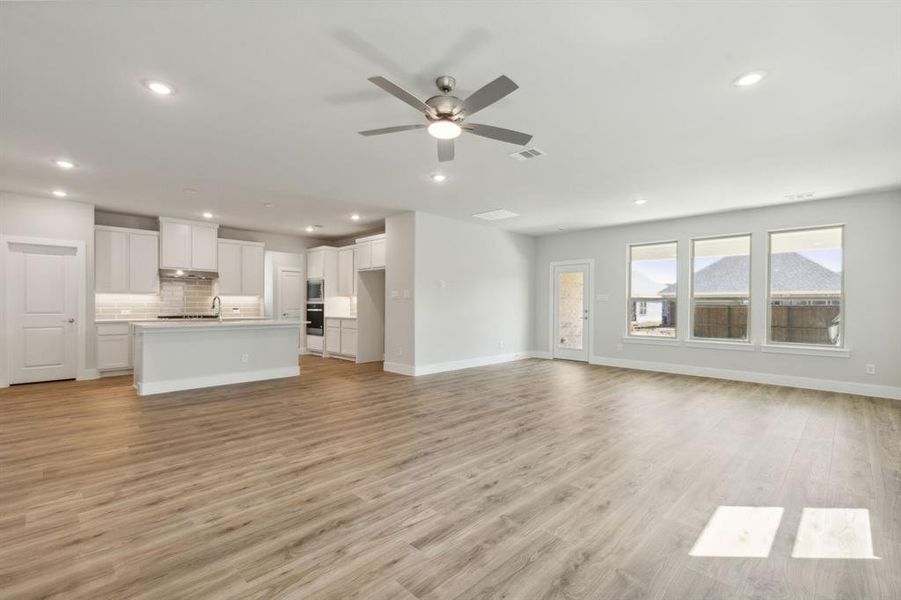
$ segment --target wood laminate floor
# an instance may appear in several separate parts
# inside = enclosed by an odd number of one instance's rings
[[[336,360],[303,358],[300,378],[137,398],[127,378],[29,385],[0,390],[0,598],[407,600],[507,598],[511,600],[669,598],[901,599],[901,402],[846,395],[600,367],[562,361],[531,360],[411,379]],[[869,509],[876,560],[794,559],[790,553],[804,506]],[[697,558],[688,553],[715,509],[719,506],[783,506],[784,514],[768,558]]]

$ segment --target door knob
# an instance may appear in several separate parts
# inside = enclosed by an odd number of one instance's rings
[[[69,318],[67,321],[68,323],[73,324],[75,323],[75,319],[73,318]]]

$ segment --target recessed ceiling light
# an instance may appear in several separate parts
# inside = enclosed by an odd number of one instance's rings
[[[316,230],[315,229],[312,225],[305,227],[305,231],[311,233]]]
[[[760,82],[766,75],[766,71],[753,71],[741,75],[733,81],[733,85],[740,87],[746,87],[754,85]]]
[[[68,195],[67,192],[61,189],[56,189],[52,191],[52,194],[57,197],[62,198],[66,197]]]
[[[203,217],[207,219],[211,219],[213,216],[212,212],[208,212],[208,211],[203,213]]]
[[[429,177],[435,182],[439,182],[438,183],[445,181],[447,177],[443,174],[437,173],[433,174]]]
[[[187,187],[183,189],[183,194],[188,195],[195,195],[197,194],[197,190],[193,188]]]
[[[350,218],[355,221],[359,221],[361,217],[360,216],[360,215],[355,213],[351,215]]]
[[[75,163],[67,159],[57,159],[53,161],[55,165],[62,169],[66,170],[71,169],[75,167]]]
[[[646,203],[647,201],[645,198],[641,197],[638,198],[634,200],[634,204],[638,205],[642,205]]]
[[[141,82],[146,88],[158,95],[163,96],[169,96],[175,94],[175,88],[170,84],[156,80],[145,80]]]
[[[273,206],[273,204],[269,202],[265,202],[263,206],[266,208],[272,208]]]
[[[457,138],[461,134],[462,130],[460,126],[452,121],[445,119],[441,119],[431,123],[428,128],[429,134],[436,138],[445,140]]]

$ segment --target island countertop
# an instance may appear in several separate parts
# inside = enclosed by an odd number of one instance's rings
[[[184,320],[141,322],[133,322],[132,324],[136,331],[148,333],[170,331],[203,330],[242,329],[263,328],[297,328],[309,322],[306,321],[294,320],[227,320],[219,321],[212,319],[207,320],[198,319],[196,320]]]

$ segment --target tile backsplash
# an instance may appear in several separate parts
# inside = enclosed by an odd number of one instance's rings
[[[160,278],[160,294],[95,294],[96,319],[130,320],[155,318],[161,315],[203,314],[214,314],[211,305],[214,296],[212,280],[172,278]],[[223,296],[221,314],[225,317],[262,317],[261,299],[255,296]]]

